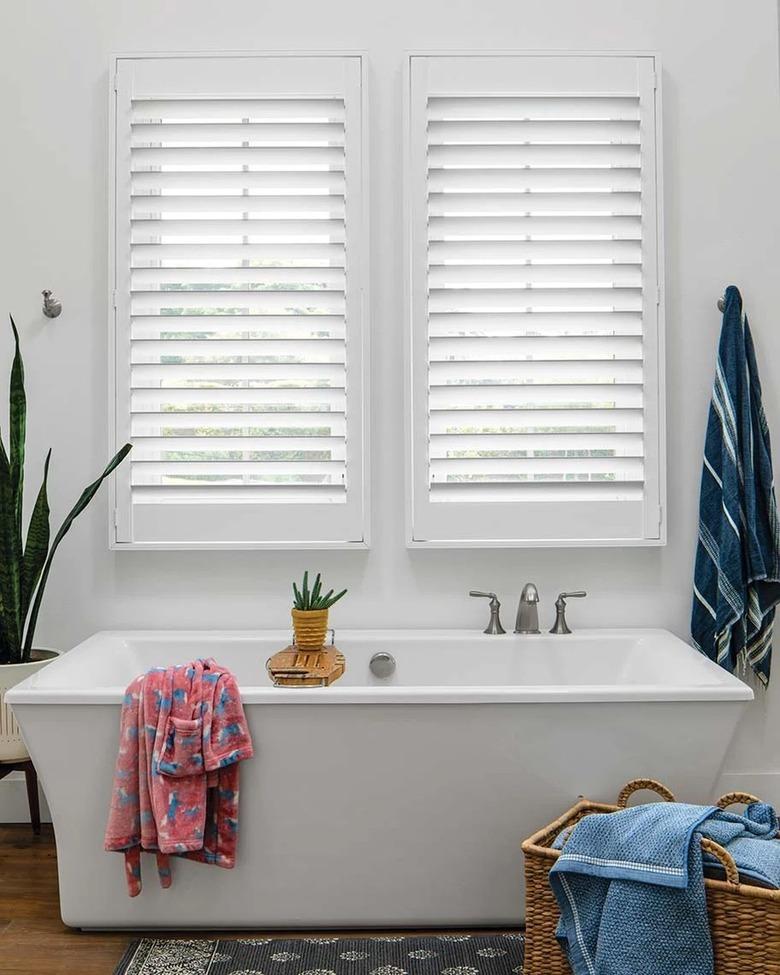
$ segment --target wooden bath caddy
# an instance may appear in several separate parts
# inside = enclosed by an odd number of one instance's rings
[[[267,661],[266,668],[275,686],[290,687],[313,687],[328,686],[340,678],[345,670],[345,656],[333,646],[316,650],[301,650],[292,645],[275,654]]]

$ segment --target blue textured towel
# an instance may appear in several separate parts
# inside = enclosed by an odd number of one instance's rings
[[[780,598],[780,538],[773,481],[769,433],[762,405],[760,383],[751,334],[738,289],[732,285],[726,289],[722,328],[705,444],[700,496],[699,534],[695,566],[691,631],[694,643],[700,651],[733,673],[742,657],[765,685],[769,682],[773,625],[776,605]]]
[[[708,924],[700,836],[706,836],[726,847],[733,856],[741,846],[752,868],[773,886],[780,886],[780,859],[774,859],[779,845],[773,838],[779,825],[773,809],[763,804],[751,804],[743,817],[714,807],[669,803],[653,803],[610,814],[595,814],[584,817],[565,840],[565,845],[550,873],[550,882],[562,914],[557,934],[575,975],[713,975],[712,947]]]

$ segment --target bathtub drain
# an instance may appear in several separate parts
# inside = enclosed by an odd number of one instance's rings
[[[378,652],[372,656],[369,665],[372,674],[379,678],[386,678],[391,676],[394,672],[396,668],[396,662],[393,656],[386,652]]]

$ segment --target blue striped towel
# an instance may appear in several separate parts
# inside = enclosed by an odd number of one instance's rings
[[[740,662],[748,664],[763,684],[769,684],[771,645],[776,603],[780,600],[780,537],[773,480],[769,432],[761,400],[761,389],[751,334],[737,287],[727,287],[721,335],[706,436],[700,496],[700,520],[694,578],[691,632],[695,645],[705,655],[733,673]]]

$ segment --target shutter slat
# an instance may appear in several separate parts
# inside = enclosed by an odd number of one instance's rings
[[[642,502],[644,478],[636,480],[624,479],[620,481],[540,480],[475,481],[463,481],[435,482],[430,485],[430,490],[436,501],[465,502],[477,500],[483,503],[536,502],[556,502],[561,503],[619,501]]]
[[[642,385],[632,384],[607,384],[599,385],[577,384],[527,385],[484,384],[456,386],[452,385],[430,386],[429,409],[434,410],[496,410],[565,408],[572,411],[593,409],[630,408],[642,409]]]
[[[600,97],[573,95],[522,96],[517,95],[452,97],[432,96],[428,98],[428,117],[430,121],[444,121],[457,122],[477,120],[517,120],[616,119],[637,121],[639,117],[639,101],[637,96],[629,94]]]
[[[248,461],[288,463],[303,463],[308,460],[317,461],[345,460],[345,445],[343,437],[277,437],[260,439],[252,435],[227,437],[210,436],[194,437],[139,437],[134,447],[134,461],[219,462]]]
[[[531,215],[527,217],[511,216],[444,217],[432,215],[429,222],[429,240],[434,241],[463,240],[490,241],[534,239],[560,241],[579,239],[592,240],[641,240],[641,219],[637,216],[603,216],[587,215],[581,216],[567,215],[551,216]]]
[[[561,240],[492,240],[460,241],[456,240],[432,241],[429,246],[429,268],[465,264],[473,266],[516,266],[526,264],[573,266],[598,263],[641,264],[641,244],[639,240],[596,239],[574,238]]]
[[[532,336],[642,335],[641,314],[637,312],[617,312],[613,308],[593,312],[568,309],[564,311],[536,307],[536,310],[523,309],[515,312],[429,312],[429,337],[483,336]]]
[[[429,171],[445,169],[523,169],[527,167],[584,169],[590,167],[640,167],[640,145],[628,144],[573,145],[558,143],[530,145],[464,145],[428,146]]]
[[[639,121],[560,120],[540,121],[506,121],[483,119],[471,122],[446,122],[428,121],[428,147],[465,145],[492,146],[533,144],[552,145],[639,145]]]
[[[509,480],[515,478],[539,479],[621,480],[636,481],[642,478],[643,464],[641,459],[628,457],[527,457],[523,458],[505,457],[468,457],[462,458],[431,459],[431,476],[433,480]]]
[[[616,360],[585,361],[569,360],[547,361],[509,361],[497,359],[477,361],[430,361],[430,386],[453,385],[527,384],[538,385],[600,385],[634,383],[642,385],[642,361]]]
[[[428,207],[430,217],[463,217],[498,216],[503,217],[536,215],[541,216],[566,216],[577,217],[615,215],[640,216],[640,200],[638,191],[621,191],[608,192],[573,189],[568,192],[540,190],[494,193],[475,192],[451,193],[433,192],[429,194]],[[252,207],[257,198],[252,197]]]
[[[430,437],[443,435],[470,436],[477,434],[522,434],[537,435],[582,433],[586,434],[639,433],[643,432],[643,418],[641,409],[585,407],[573,409],[563,406],[556,408],[473,410],[465,409],[432,411],[430,418]]]
[[[205,145],[228,146],[320,147],[344,145],[344,125],[338,123],[272,122],[259,124],[245,123],[239,119],[234,122],[172,123],[133,123],[131,129],[131,148],[201,147]]]
[[[319,388],[221,388],[213,392],[208,389],[189,388],[183,389],[175,388],[140,388],[133,391],[131,398],[131,413],[166,412],[187,414],[207,408],[212,411],[228,413],[237,412],[282,414],[286,412],[336,411],[343,412],[345,404],[342,388]]]
[[[208,437],[212,436],[266,438],[274,440],[281,437],[344,437],[346,429],[344,414],[329,412],[267,413],[249,413],[245,411],[236,413],[192,412],[183,414],[166,412],[135,413],[132,420],[132,435],[139,438],[150,437],[178,438],[183,437]]]
[[[523,288],[519,286],[511,291],[487,289],[475,291],[463,289],[431,290],[429,296],[429,306],[431,313],[478,313],[483,315],[493,313],[516,313],[534,309],[560,313],[586,311],[601,312],[619,311],[623,312],[642,311],[642,296],[640,288],[624,287],[613,287],[609,281],[597,280],[588,288],[567,286],[564,281],[557,289],[547,285]]]
[[[538,457],[573,456],[586,458],[599,457],[623,457],[636,458],[642,456],[642,433],[590,433],[554,433],[532,434],[432,434],[431,456],[437,459],[479,457],[510,456],[534,458]]]
[[[216,243],[199,241],[193,242],[135,244],[132,253],[132,267],[160,266],[165,267],[192,267],[197,268],[245,266],[304,267],[345,267],[345,251],[343,243],[290,242],[260,243]]]
[[[264,288],[282,288],[286,290],[345,290],[346,283],[344,270],[340,268],[265,268],[236,266],[229,268],[153,268],[133,269],[131,276],[131,287],[133,291],[174,289],[187,286],[193,290],[207,290],[219,288],[241,290],[241,286],[251,285],[251,289]]]
[[[314,99],[250,98],[216,98],[178,98],[174,99],[154,98],[133,99],[131,110],[131,123],[194,120],[237,121],[264,122],[277,120],[321,123],[344,122],[344,99],[326,97]]]
[[[188,339],[199,341],[207,339],[222,340],[278,340],[343,339],[345,335],[345,318],[338,315],[306,315],[302,314],[272,315],[170,315],[157,314],[146,316],[136,316],[132,322],[131,337],[133,341],[159,340],[184,341]]]
[[[282,366],[288,363],[345,363],[345,341],[337,339],[319,339],[292,341],[274,340],[242,341],[194,340],[175,341],[133,340],[131,360],[134,364],[162,364],[167,365],[209,363],[274,363]]]
[[[547,286],[556,288],[573,286],[592,287],[596,285],[619,287],[642,288],[641,264],[613,264],[549,265],[535,264],[514,266],[468,265],[448,265],[429,268],[428,282],[430,290],[447,289],[472,289],[485,290],[493,288],[511,289]]]
[[[200,173],[234,171],[240,174],[246,167],[250,171],[323,171],[332,170],[343,171],[345,167],[344,148],[339,146],[259,147],[208,146],[190,147],[131,148],[131,172],[142,172],[151,168],[166,171],[196,171]]]
[[[431,335],[430,363],[454,361],[465,362],[515,361],[580,362],[584,360],[627,360],[640,361],[642,357],[642,336],[557,336],[551,337],[535,336],[511,337],[502,338],[496,337],[467,336],[442,338]]]
[[[195,196],[183,195],[170,196],[148,195],[135,195],[131,207],[131,218],[135,221],[192,219],[194,214],[199,219],[296,219],[328,219],[344,217],[344,195],[307,195],[301,196],[283,195],[247,195],[241,194],[208,196],[204,194]]]
[[[233,218],[207,218],[194,217],[190,219],[132,219],[131,243],[191,243],[203,240],[207,243],[235,243],[245,241],[251,243],[262,243],[278,241],[282,244],[300,241],[316,243],[344,241],[344,220],[327,218],[309,219],[276,217],[243,219],[239,213]]]
[[[183,480],[191,478],[238,481],[245,477],[251,481],[276,480],[301,481],[326,478],[331,482],[343,475],[344,463],[338,460],[328,461],[312,461],[307,458],[299,461],[259,461],[255,460],[239,461],[138,461],[133,464],[133,483],[144,484],[156,483],[152,478],[169,477]]]
[[[276,291],[226,291],[222,292],[186,291],[154,292],[134,292],[131,302],[132,316],[195,314],[209,313],[213,314],[250,315],[265,314],[276,315],[343,315],[345,310],[345,297],[343,292],[335,291],[288,292]]]
[[[307,504],[337,503],[343,501],[344,484],[342,477],[335,477],[327,482],[322,478],[312,483],[284,483],[277,481],[266,481],[259,483],[245,479],[228,483],[221,482],[216,484],[207,480],[191,480],[184,482],[180,479],[168,479],[165,484],[133,484],[133,502],[141,505],[180,502],[190,503],[195,500],[200,503],[216,502],[220,504],[231,503]]]
[[[132,388],[144,388],[163,383],[172,388],[184,388],[188,385],[205,387],[209,385],[230,387],[237,382],[244,382],[251,386],[288,386],[292,388],[300,384],[303,388],[332,387],[338,388],[343,382],[344,367],[341,363],[304,364],[298,363],[266,364],[228,364],[202,365],[173,362],[162,365],[137,364],[133,368]]]
[[[159,196],[166,200],[179,196],[241,196],[247,193],[252,196],[270,194],[282,196],[343,194],[345,187],[344,173],[339,171],[310,172],[306,171],[253,172],[212,172],[140,172],[133,175],[132,198],[151,196]]]
[[[536,192],[640,192],[640,170],[634,167],[586,168],[571,168],[565,169],[544,168],[490,169],[444,169],[430,171],[428,182],[429,193],[457,196],[479,192],[491,197],[509,193]]]

